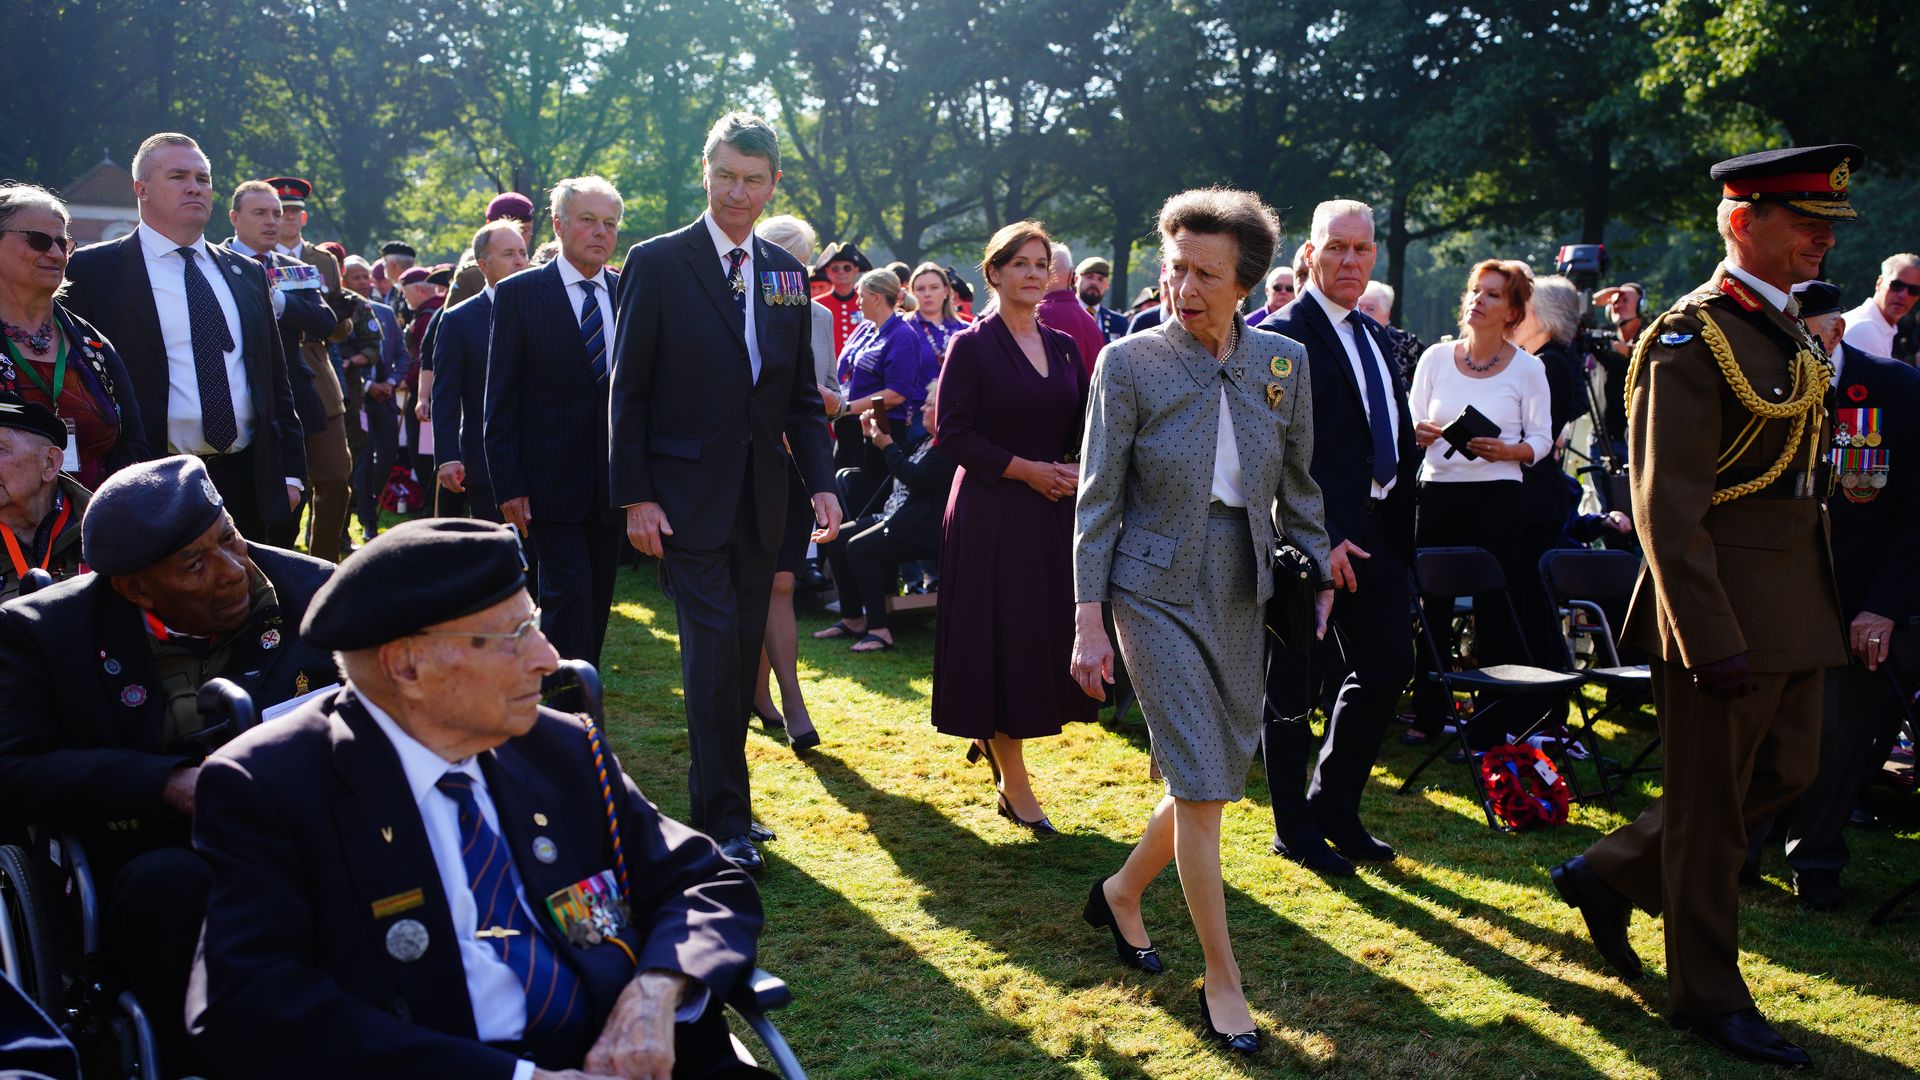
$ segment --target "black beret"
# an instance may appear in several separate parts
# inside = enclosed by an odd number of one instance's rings
[[[1802,283],[1794,287],[1794,294],[1799,300],[1799,314],[1802,319],[1843,311],[1842,293],[1838,286],[1824,281],[1815,280]]]
[[[1829,144],[1804,147],[1790,147],[1758,152],[1722,161],[1710,167],[1710,178],[1723,183],[1722,197],[1751,203],[1777,202],[1805,216],[1829,220],[1848,220],[1858,217],[1849,200],[1848,189],[1852,173],[1865,163],[1860,147],[1849,144]]]
[[[95,572],[108,576],[136,573],[179,551],[215,524],[223,514],[224,501],[199,457],[179,455],[130,465],[103,481],[90,500],[82,521],[83,557]]]
[[[349,651],[371,648],[494,606],[526,587],[524,555],[517,532],[511,527],[473,519],[431,518],[412,520],[392,528],[347,558],[315,595],[299,628],[303,639],[324,650]]]
[[[417,252],[413,246],[401,241],[391,241],[381,245],[380,252],[381,256],[392,255],[399,255],[412,258],[417,257]]]
[[[45,406],[35,402],[27,402],[17,394],[0,391],[0,428],[13,428],[42,436],[58,447],[66,447],[67,433],[64,422]]]

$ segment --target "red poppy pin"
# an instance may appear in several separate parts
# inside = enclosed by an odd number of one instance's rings
[[[1848,387],[1846,392],[1848,399],[1856,403],[1865,401],[1868,395],[1868,391],[1864,384],[1857,383]]]

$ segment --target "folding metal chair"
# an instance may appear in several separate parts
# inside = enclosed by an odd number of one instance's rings
[[[1422,638],[1435,662],[1433,674],[1451,702],[1455,693],[1467,693],[1471,707],[1469,715],[1455,719],[1455,744],[1440,740],[1401,785],[1400,794],[1410,793],[1418,776],[1454,744],[1464,756],[1475,794],[1491,827],[1504,828],[1494,812],[1469,735],[1505,705],[1510,709],[1517,699],[1549,693],[1570,697],[1587,680],[1584,673],[1555,671],[1533,665],[1500,563],[1491,553],[1479,547],[1422,548],[1415,554],[1415,589],[1420,595],[1472,596],[1475,623],[1483,638],[1487,620],[1504,617],[1528,664],[1493,664],[1455,671],[1450,649],[1445,649],[1424,604],[1416,604]],[[1535,719],[1510,740],[1516,744],[1525,742],[1545,723],[1545,717]],[[1564,766],[1574,799],[1591,797]],[[1572,735],[1592,757],[1591,748],[1576,730]]]
[[[1920,676],[1920,656],[1916,647],[1915,626],[1911,622],[1907,628],[1897,629],[1894,634],[1888,663],[1881,668],[1887,675],[1901,710],[1900,722],[1909,739],[1920,739],[1920,722],[1914,711],[1916,676]],[[1869,919],[1870,925],[1883,925],[1904,901],[1920,891],[1920,877],[1895,892],[1873,912]]]
[[[1607,701],[1600,709],[1588,714],[1584,700],[1576,698],[1586,725],[1616,709],[1639,708],[1652,704],[1649,666],[1622,664],[1616,646],[1617,637],[1605,609],[1611,604],[1621,609],[1630,597],[1640,572],[1641,557],[1625,551],[1576,548],[1549,550],[1540,559],[1539,570],[1548,598],[1567,621],[1563,670],[1578,671],[1607,691]],[[1616,793],[1625,780],[1636,774],[1659,771],[1659,765],[1646,766],[1644,762],[1661,741],[1657,735],[1623,768],[1608,768],[1604,758],[1595,755],[1603,784]],[[1583,638],[1589,643],[1591,660],[1583,664],[1568,638]]]

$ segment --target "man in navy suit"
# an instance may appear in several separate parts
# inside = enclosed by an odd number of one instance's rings
[[[485,520],[503,522],[486,464],[484,438],[484,405],[494,292],[499,282],[528,267],[528,251],[520,222],[509,220],[491,222],[477,232],[471,245],[484,282],[483,289],[444,312],[437,337],[430,413],[438,456],[438,487],[462,499],[466,513]],[[441,516],[462,516],[448,513],[443,501]]]
[[[421,519],[395,527],[346,560],[307,611],[302,638],[339,656],[347,685],[231,742],[201,768],[194,843],[212,869],[206,919],[184,1012],[215,1076],[546,1079],[575,1068],[600,1077],[760,1076],[733,1058],[720,1006],[752,967],[763,913],[753,881],[722,857],[712,840],[660,815],[622,771],[593,728],[539,705],[541,681],[559,661],[533,614],[516,535],[502,525],[461,519]]]
[[[755,871],[764,864],[754,842],[772,837],[752,820],[744,744],[788,492],[783,436],[812,497],[817,543],[833,540],[841,524],[822,405],[814,380],[805,268],[788,253],[756,236],[752,228],[780,178],[777,138],[764,119],[732,112],[713,126],[702,156],[709,211],[687,228],[637,244],[626,257],[611,409],[613,502],[626,508],[626,535],[638,550],[663,560],[663,575],[676,603],[691,754],[692,823],[721,840],[723,853]]]
[[[1897,634],[1904,651],[1913,645],[1908,624],[1920,607],[1920,484],[1907,479],[1920,455],[1920,371],[1892,359],[1871,355],[1841,341],[1845,328],[1839,288],[1817,280],[1796,287],[1808,331],[1819,338],[1835,362],[1834,438],[1827,452],[1836,477],[1828,505],[1836,587],[1849,638],[1850,663],[1826,670],[1818,774],[1787,813],[1786,853],[1800,905],[1812,911],[1835,911],[1845,904],[1839,877],[1851,857],[1842,833],[1868,779],[1883,762],[1900,713],[1895,686],[1884,669]]]
[[[134,384],[134,399],[155,450],[201,456],[243,535],[261,537],[282,534],[302,496],[306,474],[305,447],[264,271],[259,264],[204,240],[213,201],[211,166],[195,141],[183,134],[161,133],[144,140],[132,163],[142,224],[128,236],[82,248],[68,261],[66,305],[114,342]]]
[[[1413,669],[1409,572],[1414,546],[1414,485],[1419,462],[1405,393],[1385,360],[1390,354],[1379,325],[1355,309],[1378,256],[1370,206],[1337,199],[1315,207],[1309,240],[1310,282],[1297,299],[1263,321],[1262,326],[1305,344],[1314,405],[1315,447],[1312,473],[1324,494],[1336,596],[1328,635],[1314,650],[1280,650],[1270,664],[1264,756],[1275,814],[1274,850],[1324,874],[1352,874],[1352,860],[1391,861],[1393,849],[1371,836],[1359,819],[1359,802],[1390,718]],[[1346,671],[1305,796],[1301,780],[1312,756],[1306,719],[1316,701],[1322,676]]]
[[[607,269],[624,205],[614,186],[598,176],[563,179],[552,191],[552,224],[562,253],[541,269],[500,281],[494,290],[484,409],[485,461],[502,517],[530,538],[538,561],[538,594],[543,630],[562,655],[598,664],[607,627],[620,549],[620,527],[608,490],[607,456],[609,374],[616,329],[616,273]]]

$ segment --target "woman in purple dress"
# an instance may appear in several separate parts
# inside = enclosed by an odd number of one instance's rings
[[[1051,241],[1041,225],[1031,221],[1005,226],[991,239],[980,271],[997,298],[996,312],[950,337],[938,406],[938,448],[960,467],[950,493],[943,528],[932,699],[932,723],[941,732],[971,739],[969,761],[985,756],[995,775],[999,813],[1037,833],[1054,832],[1032,789],[1023,759],[1022,740],[1059,734],[1065,722],[1093,720],[1096,706],[1069,676],[1074,620],[1071,546],[1078,467],[1065,460],[1077,456],[1089,379],[1068,337],[1039,325],[1035,309],[1045,293]]]

